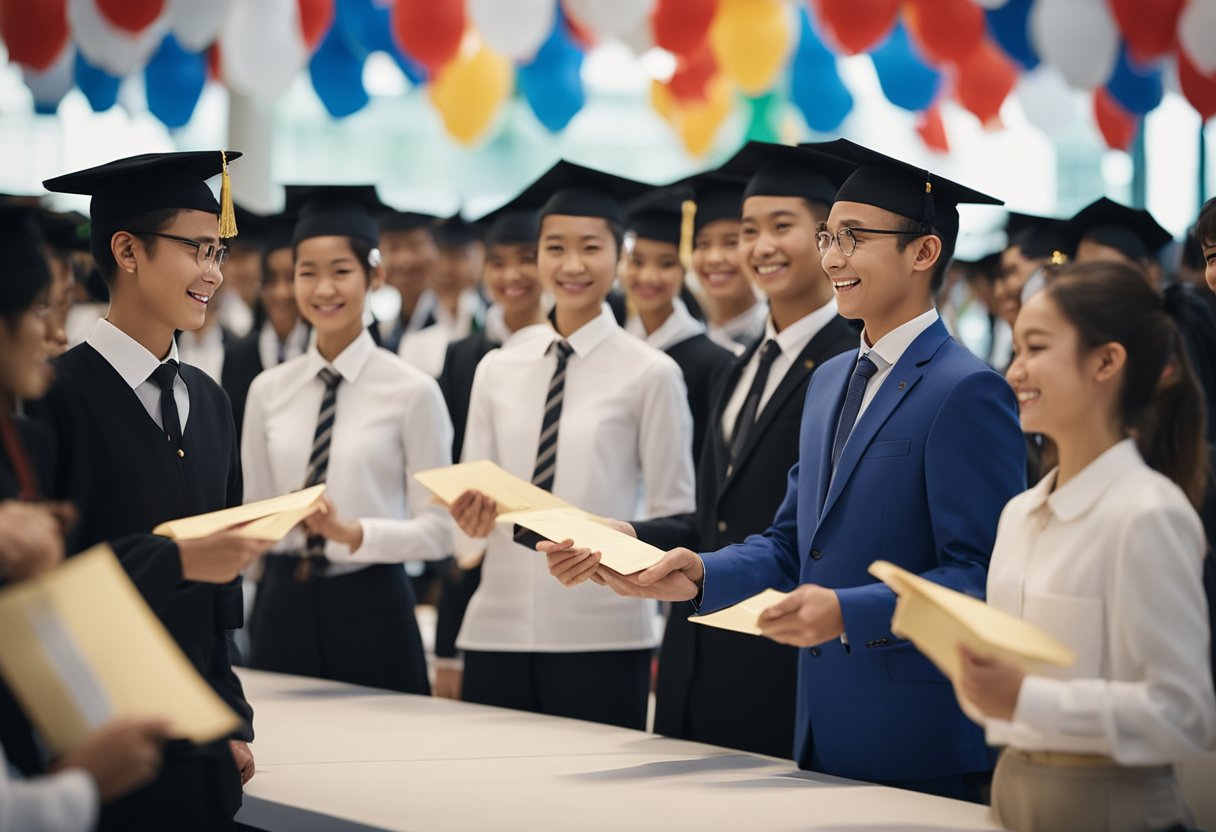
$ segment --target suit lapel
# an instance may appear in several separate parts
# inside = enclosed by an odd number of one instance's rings
[[[728,474],[730,459],[729,438],[723,435],[722,426],[722,418],[742,373],[758,349],[761,342],[757,342],[749,347],[745,352],[736,359],[719,388],[712,419],[708,428],[711,434],[714,451],[713,457],[715,478],[718,484],[717,493],[722,494],[733,471]]]

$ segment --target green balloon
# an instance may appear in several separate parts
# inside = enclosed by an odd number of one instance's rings
[[[784,97],[777,90],[758,96],[746,98],[750,111],[750,116],[746,132],[746,139],[767,142],[778,142],[780,138],[780,127],[786,104]]]

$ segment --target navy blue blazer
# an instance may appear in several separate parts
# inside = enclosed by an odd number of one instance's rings
[[[704,557],[706,571],[701,610],[721,609],[770,587],[787,591],[807,582],[837,590],[848,644],[838,639],[800,651],[794,759],[802,765],[843,777],[883,781],[941,778],[990,769],[993,760],[980,728],[962,715],[950,683],[913,646],[890,632],[896,596],[865,571],[874,560],[885,559],[944,585],[982,598],[1000,513],[1008,500],[1025,489],[1025,441],[1019,425],[1016,398],[1004,379],[951,339],[940,320],[917,337],[891,371],[853,430],[833,481],[830,470],[831,450],[847,386],[859,355],[852,350],[825,363],[811,377],[803,412],[798,463],[789,471],[786,495],[768,531]]]

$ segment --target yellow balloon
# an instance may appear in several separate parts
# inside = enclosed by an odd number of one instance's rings
[[[651,103],[656,112],[668,123],[674,123],[677,103],[673,94],[667,86],[658,80],[652,80],[650,96]]]
[[[710,43],[722,72],[747,95],[760,95],[770,90],[787,63],[791,43],[785,0],[722,0],[710,31]]]
[[[512,93],[514,77],[510,60],[488,48],[476,38],[466,37],[459,54],[437,74],[429,88],[431,101],[440,114],[448,133],[463,145],[472,146],[490,128],[498,111]]]
[[[692,103],[682,107],[677,111],[676,118],[677,129],[686,150],[692,155],[698,157],[704,156],[712,147],[717,132],[731,112],[733,101],[731,85],[723,75],[719,74],[713,78],[707,86],[705,101]]]

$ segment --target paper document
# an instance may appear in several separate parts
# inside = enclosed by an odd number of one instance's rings
[[[664,555],[664,551],[614,529],[578,508],[567,507],[526,512],[516,512],[499,516],[498,521],[516,523],[552,541],[573,540],[576,547],[600,552],[602,564],[623,575],[634,574],[658,563]]]
[[[688,620],[692,622],[751,635],[763,635],[757,623],[761,613],[788,597],[789,593],[783,592],[773,589],[767,589],[732,606],[713,613],[690,616]]]
[[[414,478],[443,502],[451,504],[467,490],[476,490],[495,500],[498,505],[498,514],[513,512],[565,507],[567,503],[554,496],[549,492],[511,474],[489,460],[479,460],[416,473]]]
[[[322,484],[274,498],[192,517],[165,522],[155,528],[152,533],[178,540],[189,540],[201,538],[230,528],[235,534],[251,539],[278,542],[302,521],[321,509],[325,485]]]
[[[236,731],[241,720],[200,676],[132,584],[108,546],[101,545],[71,559],[49,573],[0,591],[0,672],[24,711],[58,757],[71,751],[99,727],[114,718],[160,717],[172,723],[171,736],[205,743]]]

